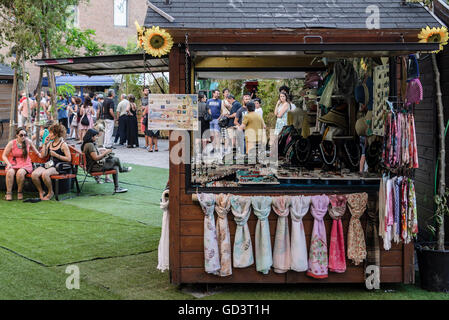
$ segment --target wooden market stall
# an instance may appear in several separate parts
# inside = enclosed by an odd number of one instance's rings
[[[380,25],[375,29],[366,29],[365,1],[348,1],[331,8],[324,3],[289,2],[264,0],[242,5],[227,1],[216,1],[212,4],[192,1],[172,1],[170,5],[161,0],[152,2],[175,20],[171,22],[150,7],[145,21],[145,27],[158,26],[165,29],[173,36],[175,44],[169,55],[170,93],[194,93],[194,82],[200,73],[222,73],[233,71],[285,72],[314,70],[312,65],[315,57],[351,58],[356,57],[387,57],[390,65],[390,96],[397,96],[401,71],[398,57],[413,53],[434,50],[431,44],[418,43],[417,35],[423,26],[440,26],[440,22],[420,4],[409,4],[399,1],[379,1]],[[233,268],[231,276],[221,277],[205,272],[204,241],[204,214],[198,202],[193,200],[192,195],[198,193],[226,193],[250,196],[259,195],[275,195],[332,194],[368,192],[370,201],[377,201],[379,184],[353,185],[349,183],[340,185],[311,183],[307,185],[284,187],[211,188],[194,186],[191,180],[191,165],[177,164],[170,161],[170,274],[172,283],[283,283],[322,282],[352,282],[361,283],[365,281],[365,270],[363,264],[356,266],[347,259],[347,269],[345,273],[329,273],[328,278],[319,280],[309,277],[303,272],[274,273],[264,274],[257,272],[254,265],[243,269]],[[414,283],[414,250],[412,242],[407,244],[393,244],[390,250],[380,249],[380,282]],[[312,231],[313,219],[310,214],[303,219],[308,248]],[[273,212],[268,216],[272,243],[275,233],[277,216]],[[248,223],[253,244],[257,218],[251,214]],[[328,242],[330,237],[331,218],[326,215],[325,222]],[[233,244],[236,226],[229,218],[230,237]],[[350,214],[346,214],[343,219],[344,234],[347,234]],[[367,220],[366,214],[361,218],[364,232]],[[172,151],[179,140],[169,142]],[[418,137],[418,145],[422,144],[423,137]],[[190,145],[183,150],[190,150]]]

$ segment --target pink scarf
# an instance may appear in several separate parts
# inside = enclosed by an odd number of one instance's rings
[[[317,195],[312,197],[311,213],[314,219],[313,229],[309,253],[309,267],[307,273],[308,276],[321,279],[328,277],[328,263],[327,242],[325,226],[323,219],[328,209],[329,199],[327,195]]]
[[[230,234],[227,215],[230,210],[230,199],[231,195],[227,194],[219,194],[216,198],[215,209],[218,218],[216,224],[217,233],[218,247],[220,254],[220,261],[221,267],[220,272],[220,276],[228,276],[232,274],[232,258],[231,251]]]
[[[352,216],[350,222],[348,233],[348,258],[353,260],[354,264],[357,265],[363,261],[366,257],[366,246],[364,234],[360,219],[366,209],[368,198],[368,193],[356,193],[354,194],[350,194],[347,196],[348,206],[350,210]]]
[[[290,242],[290,237],[288,225],[288,217],[290,210],[290,205],[291,201],[289,196],[282,196],[278,197],[272,197],[272,206],[273,210],[278,216],[275,238],[273,253],[273,264],[274,272],[279,273],[284,273],[290,270],[291,255]]]
[[[329,214],[333,219],[330,244],[329,251],[329,270],[333,272],[340,273],[344,273],[346,270],[346,263],[344,241],[343,228],[342,224],[341,219],[344,214],[346,210],[346,204],[347,200],[345,195],[329,195],[330,204],[329,209]]]

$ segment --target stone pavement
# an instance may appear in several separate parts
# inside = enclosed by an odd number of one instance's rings
[[[127,148],[126,146],[116,145],[114,146],[113,153],[124,163],[140,165],[154,167],[168,169],[169,167],[169,143],[168,139],[158,139],[158,152],[149,152],[141,147],[145,145],[145,141],[144,137],[139,137],[139,143],[140,147],[134,148]],[[68,143],[73,146],[74,140],[69,140]],[[75,148],[80,149],[81,144],[77,144]]]
[[[141,147],[145,145],[145,141],[143,137],[139,137],[139,148],[128,148],[125,146],[121,146],[119,145],[113,146],[117,149],[113,149],[113,153],[124,163],[135,164],[139,165],[155,167],[169,169],[169,143],[168,139],[158,139],[158,152],[149,152]]]

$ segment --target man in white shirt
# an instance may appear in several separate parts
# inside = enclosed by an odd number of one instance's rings
[[[129,105],[129,100],[128,102],[126,93],[121,95],[121,100],[118,105],[116,111],[116,119],[118,119],[118,129],[116,134],[114,143],[117,144],[117,143],[120,137],[119,145],[123,145],[126,143],[127,139],[127,113],[126,111]]]

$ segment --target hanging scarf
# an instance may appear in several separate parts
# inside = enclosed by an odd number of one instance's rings
[[[214,215],[215,195],[211,194],[202,193],[198,195],[198,199],[202,209],[205,215],[204,222],[204,248],[205,268],[205,272],[218,275],[221,268],[220,266],[218,245],[217,238]]]
[[[408,218],[408,239],[407,237],[408,243],[411,241],[413,237],[416,237],[418,230],[417,212],[416,203],[416,197],[415,188],[413,180],[409,178],[408,181],[408,213],[409,211]]]
[[[346,204],[347,200],[345,195],[330,195],[329,198],[330,203],[329,208],[329,214],[333,220],[329,250],[329,270],[333,272],[342,273],[346,271],[346,263],[344,241],[343,228],[342,224],[341,219],[344,214],[346,210]]]
[[[234,219],[237,225],[235,233],[233,251],[233,264],[235,268],[245,268],[253,264],[254,262],[252,243],[247,222],[251,211],[251,198],[239,196],[231,196],[231,209],[234,216]]]
[[[160,203],[160,207],[163,211],[162,226],[161,235],[158,247],[158,262],[157,269],[163,272],[164,271],[169,269],[169,209],[169,190],[167,189],[163,191]]]
[[[411,156],[413,160],[413,164],[412,167],[416,169],[417,168],[419,168],[418,157],[418,152],[416,136],[416,132],[414,116],[413,114],[410,115],[411,131],[411,136],[412,142],[411,140],[412,150],[412,154]]]
[[[231,195],[227,194],[220,194],[216,197],[215,210],[218,218],[216,224],[217,233],[218,247],[220,254],[220,266],[221,264],[220,275],[222,277],[231,275],[232,273],[231,251],[230,234],[227,215],[230,210],[230,199]]]
[[[328,209],[329,199],[326,195],[317,195],[311,197],[311,213],[314,218],[313,228],[309,253],[309,265],[307,275],[316,278],[328,278],[328,265],[327,242],[325,226],[323,219]]]
[[[383,175],[380,181],[379,192],[379,223],[378,230],[379,234],[378,235],[383,239],[384,243],[384,249],[387,250],[388,246],[386,242],[385,223],[386,200],[385,197],[385,189],[386,179],[387,179],[385,175]]]
[[[336,87],[339,93],[346,96],[353,94],[355,85],[356,77],[354,68],[352,63],[348,61],[343,61],[341,60],[336,62],[334,67],[336,76],[337,76],[336,83]]]
[[[368,193],[356,193],[354,194],[349,194],[347,200],[348,198],[348,206],[352,216],[350,220],[349,228],[348,233],[348,258],[352,260],[355,265],[357,265],[363,261],[366,257],[366,247],[364,235],[362,226],[360,220],[360,218],[363,214],[365,212],[368,198]]]
[[[377,226],[379,219],[379,214],[378,210],[379,202],[373,199],[370,199],[367,204],[367,212],[368,216],[366,228],[366,242],[367,254],[365,263],[365,267],[371,265],[375,265],[380,267],[380,252],[379,239],[378,235]]]
[[[407,227],[407,223],[408,203],[408,189],[407,180],[405,177],[402,181],[401,188],[401,235],[402,239],[406,244],[408,234]]]
[[[291,230],[291,270],[299,272],[303,272],[308,270],[307,250],[306,241],[304,227],[302,219],[306,215],[309,210],[311,198],[310,196],[296,196],[291,198],[291,223],[292,221]]]
[[[391,242],[393,239],[393,233],[394,215],[394,211],[393,190],[393,184],[391,179],[387,179],[386,182],[385,188],[386,200],[386,210],[385,215],[386,213],[385,219],[386,235],[391,247]]]
[[[254,213],[257,217],[258,221],[256,225],[255,239],[256,253],[256,270],[264,274],[268,274],[272,265],[273,261],[272,256],[271,239],[268,219],[271,209],[271,205],[272,201],[271,197],[257,196],[259,197],[252,197],[251,201]]]
[[[290,210],[290,196],[281,196],[277,197],[272,197],[272,204],[273,210],[278,216],[273,253],[273,264],[274,272],[279,273],[284,273],[290,270],[291,254],[290,241],[290,237],[288,225],[288,217]]]
[[[393,186],[392,186],[394,206],[393,210],[394,210],[393,236],[395,243],[399,243],[400,241],[400,223],[401,225],[400,218],[401,215],[400,206],[401,201],[400,196],[400,186],[402,179],[402,177],[396,177],[392,179],[392,182]]]

